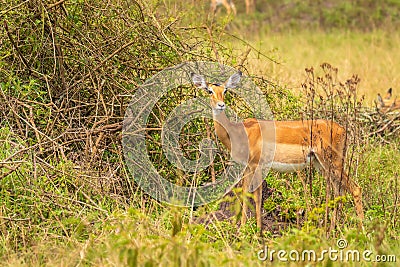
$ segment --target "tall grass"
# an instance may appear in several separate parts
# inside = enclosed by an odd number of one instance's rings
[[[389,87],[393,87],[395,94],[400,96],[400,88],[397,88],[399,83],[400,62],[396,59],[397,49],[400,45],[400,35],[396,32],[387,32],[380,30],[365,33],[354,31],[342,31],[338,30],[331,32],[305,30],[288,33],[268,33],[252,38],[250,43],[264,54],[269,55],[281,64],[277,64],[255,53],[250,53],[248,67],[250,72],[259,75],[264,75],[278,81],[282,81],[295,91],[299,93],[301,84],[305,76],[304,69],[313,66],[317,66],[327,61],[340,69],[339,78],[344,79],[354,74],[360,75],[361,81],[359,88],[359,95],[365,95],[367,105],[373,106],[377,93],[385,93]],[[240,51],[247,45],[235,40],[233,46]]]

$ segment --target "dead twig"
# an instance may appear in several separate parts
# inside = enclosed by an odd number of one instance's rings
[[[12,45],[17,52],[20,58],[24,65],[29,71],[30,74],[37,78],[41,78],[34,72],[33,72],[28,62],[25,58],[23,54],[20,50],[18,46],[15,42],[9,30],[8,26],[7,21],[4,20],[4,27],[6,31],[8,37]]]
[[[9,171],[0,175],[0,180],[6,177],[17,170],[21,165],[23,163],[20,163],[16,166],[11,167],[11,166],[6,165],[1,162],[0,161],[0,165],[5,168],[9,170]]]
[[[59,5],[63,4],[66,0],[61,0],[57,2],[49,5],[48,6],[48,7],[46,8],[51,9]]]

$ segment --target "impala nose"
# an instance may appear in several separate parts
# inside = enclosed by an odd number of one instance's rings
[[[221,101],[220,100],[217,104],[217,109],[221,109],[221,110],[225,109],[225,103]]]

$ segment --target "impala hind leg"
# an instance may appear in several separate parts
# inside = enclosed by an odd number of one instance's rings
[[[362,201],[362,189],[355,181],[350,178],[344,169],[342,163],[341,157],[335,157],[339,159],[329,165],[324,161],[322,156],[316,153],[315,155],[319,165],[320,165],[320,170],[326,178],[332,184],[334,191],[334,195],[337,196],[343,195],[343,189],[350,193],[353,197],[356,213],[360,220],[364,220],[364,213]]]
[[[347,181],[347,186],[346,186],[348,190],[352,194],[355,204],[356,213],[358,217],[362,220],[364,219],[364,213],[362,199],[362,188],[355,182],[348,177],[345,178],[347,178],[346,183]]]
[[[353,180],[349,177],[347,173],[343,170],[341,171],[338,167],[338,169],[333,170],[333,186],[335,191],[335,195],[343,195],[343,189],[350,193],[352,195],[354,202],[356,213],[360,220],[364,220],[364,213],[362,201],[362,188]]]

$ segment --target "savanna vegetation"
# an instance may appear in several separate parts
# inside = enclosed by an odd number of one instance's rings
[[[375,262],[336,259],[291,261],[287,265],[396,266],[400,258],[399,165],[400,159],[400,114],[395,111],[384,113],[375,108],[376,93],[384,94],[390,86],[398,96],[400,64],[396,57],[400,41],[400,2],[392,0],[370,1],[293,1],[257,0],[254,13],[246,14],[244,1],[236,0],[237,16],[230,15],[220,6],[215,14],[209,14],[209,1],[157,1],[9,0],[0,0],[0,261],[2,266],[239,266],[283,265],[277,255],[278,250],[293,251],[314,250],[319,257],[324,250],[337,249],[345,241],[344,251],[371,251],[369,258]],[[218,202],[196,208],[180,208],[156,201],[140,189],[125,164],[121,146],[122,124],[127,106],[142,83],[163,69],[187,61],[213,61],[239,68],[258,85],[268,102],[275,119],[298,119],[322,117],[336,120],[348,130],[346,170],[363,189],[365,218],[361,229],[350,196],[334,198],[324,178],[316,172],[282,174],[271,172],[266,176],[263,200],[265,228],[261,234],[253,218],[239,228],[240,203],[233,192]],[[150,157],[156,169],[172,182],[189,186],[194,175],[200,185],[208,183],[222,172],[227,161],[227,153],[214,137],[211,120],[197,119],[184,126],[179,143],[188,158],[197,158],[199,141],[206,137],[214,138],[218,148],[216,160],[206,169],[194,174],[186,174],[170,164],[163,153],[160,141],[163,120],[177,105],[202,93],[188,85],[166,95],[157,104],[149,118],[146,142]],[[226,103],[243,117],[252,116],[241,99],[228,93]],[[273,261],[262,258],[274,250]]]

